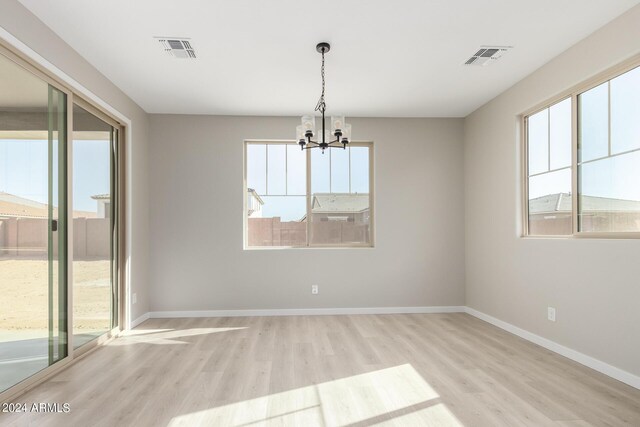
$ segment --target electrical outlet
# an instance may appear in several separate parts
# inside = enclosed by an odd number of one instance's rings
[[[132,303],[135,304],[137,303],[137,293],[133,293],[132,296]]]
[[[318,285],[312,285],[311,288],[311,293],[314,294],[314,295],[319,293]]]
[[[552,307],[548,307],[548,320],[554,322],[556,321],[556,309]]]

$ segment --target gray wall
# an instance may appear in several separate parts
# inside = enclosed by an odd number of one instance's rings
[[[16,0],[0,0],[0,26],[30,48],[131,120],[132,138],[131,145],[132,149],[130,161],[132,174],[128,177],[131,183],[132,216],[130,227],[132,234],[132,243],[128,269],[130,273],[132,292],[137,292],[137,304],[132,307],[132,319],[136,318],[148,311],[149,287],[148,240],[149,242],[148,217],[148,119],[147,114],[125,94]]]
[[[519,238],[521,217],[519,129],[517,115],[529,108],[640,52],[640,7],[636,7],[565,52],[465,119],[466,302],[468,306],[637,375],[640,370],[640,240],[555,239]],[[546,320],[547,305],[557,308],[557,322],[553,323]]]
[[[243,250],[243,139],[292,139],[299,119],[279,117],[234,117],[150,115],[150,127],[153,146],[150,151],[151,217],[150,272],[154,291],[151,297],[151,311],[181,310],[376,307],[464,305],[464,247],[462,119],[351,119],[356,139],[375,141],[376,247],[363,249],[309,249]],[[319,284],[320,294],[311,296],[311,284]]]

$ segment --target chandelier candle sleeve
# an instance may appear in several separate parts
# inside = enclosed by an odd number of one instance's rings
[[[311,136],[315,136],[315,116],[310,115],[306,115],[302,117],[302,125],[306,136],[307,135],[311,132]]]
[[[350,124],[345,124],[342,133],[342,140],[343,144],[347,144],[351,139],[351,135],[352,125]]]
[[[351,125],[346,123],[344,115],[335,115],[331,116],[330,127],[328,130],[325,126],[327,125],[325,115],[326,111],[325,90],[325,53],[329,52],[330,48],[329,44],[325,42],[321,42],[316,46],[316,50],[322,55],[321,75],[322,79],[322,90],[321,95],[316,105],[315,111],[319,111],[321,115],[321,124],[318,130],[316,130],[315,119],[315,115],[308,115],[302,116],[301,123],[296,129],[296,139],[302,150],[314,148],[320,148],[323,154],[326,148],[340,148],[345,149],[351,138]],[[316,140],[312,140],[315,136]]]
[[[332,127],[332,131],[335,136],[341,136],[343,129],[344,131],[345,118],[342,114],[337,116],[332,116],[331,119]]]

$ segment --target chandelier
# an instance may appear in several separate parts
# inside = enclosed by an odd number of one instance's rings
[[[322,42],[316,46],[316,50],[322,55],[321,75],[322,77],[322,90],[320,98],[316,106],[315,111],[321,112],[322,124],[318,131],[315,124],[316,118],[314,115],[303,115],[301,120],[302,124],[297,126],[296,132],[298,143],[302,149],[320,148],[323,154],[326,148],[340,148],[345,149],[351,138],[351,125],[345,123],[345,119],[344,115],[331,116],[331,127],[330,131],[326,127],[325,110],[326,112],[325,91],[325,55],[330,49],[330,43]]]

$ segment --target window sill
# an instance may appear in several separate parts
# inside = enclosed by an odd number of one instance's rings
[[[357,249],[375,249],[375,246],[371,245],[351,245],[337,246],[333,245],[329,246],[321,246],[316,245],[312,246],[256,246],[250,247],[246,246],[242,248],[245,251],[257,251],[280,250],[306,250],[313,249],[329,250],[336,249],[334,250]]]
[[[613,233],[591,232],[580,232],[570,235],[521,235],[520,238],[527,240],[529,239],[534,240],[542,239],[557,240],[568,240],[572,239],[581,240],[595,239],[608,240],[617,240],[640,239],[640,232],[623,232]]]

